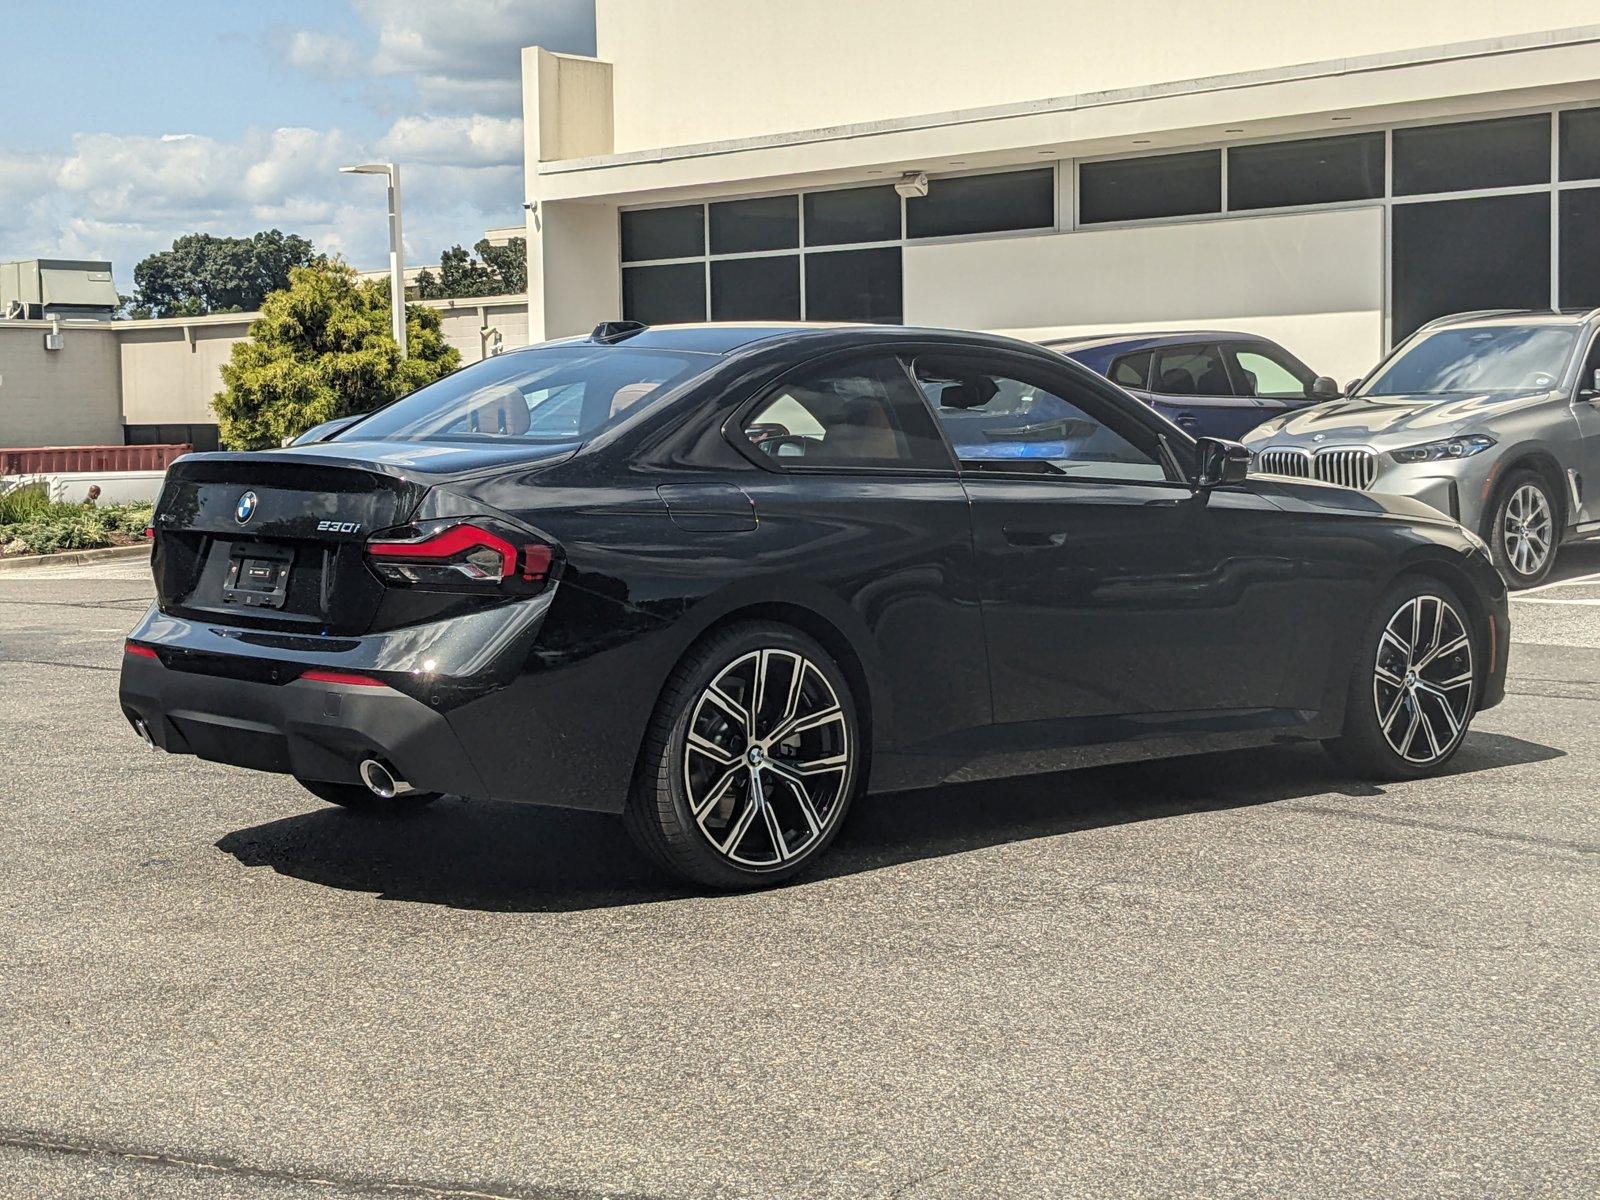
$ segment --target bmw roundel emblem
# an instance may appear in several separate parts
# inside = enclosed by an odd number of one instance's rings
[[[251,520],[256,510],[258,498],[254,491],[247,491],[239,499],[236,505],[235,512],[236,521],[241,525],[246,524]]]

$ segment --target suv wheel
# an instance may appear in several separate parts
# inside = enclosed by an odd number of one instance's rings
[[[691,651],[670,675],[645,738],[638,774],[625,816],[627,828],[641,848],[672,873],[697,883],[728,889],[766,886],[794,876],[815,862],[835,836],[858,785],[861,753],[857,709],[846,678],[824,649],[799,631],[776,624],[749,622],[728,627]]]
[[[1338,764],[1359,775],[1388,780],[1417,778],[1437,772],[1454,756],[1464,738],[1477,702],[1476,675],[1479,647],[1465,607],[1453,590],[1431,578],[1398,581],[1385,595],[1366,627],[1351,681],[1342,735],[1326,745]]]
[[[1495,563],[1510,586],[1515,590],[1535,586],[1548,575],[1554,563],[1559,530],[1557,522],[1558,505],[1545,478],[1532,470],[1520,469],[1510,473],[1497,492],[1488,539]]]

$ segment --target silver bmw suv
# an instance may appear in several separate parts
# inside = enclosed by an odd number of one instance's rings
[[[1405,340],[1366,378],[1351,385],[1346,397],[1272,419],[1245,435],[1254,473],[1317,480],[1356,489],[1419,498],[1483,537],[1507,582],[1514,588],[1534,587],[1548,575],[1562,542],[1600,535],[1600,310],[1550,312],[1500,311],[1463,314],[1432,321]]]

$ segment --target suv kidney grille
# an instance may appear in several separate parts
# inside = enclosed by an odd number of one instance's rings
[[[1376,454],[1370,450],[1337,448],[1320,449],[1314,453],[1298,448],[1273,447],[1258,452],[1253,464],[1253,473],[1294,478],[1312,479],[1358,490],[1369,489],[1376,477]]]

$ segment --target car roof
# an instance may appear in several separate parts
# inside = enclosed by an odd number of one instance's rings
[[[1073,337],[1044,339],[1039,343],[1069,355],[1075,351],[1120,349],[1137,350],[1162,346],[1188,344],[1199,341],[1235,341],[1271,344],[1269,339],[1261,335],[1228,330],[1178,330],[1132,333],[1106,333]]]
[[[850,323],[796,322],[711,322],[703,323],[650,326],[616,337],[606,344],[647,349],[726,355],[788,343],[815,342],[821,348],[900,342],[932,341],[946,344],[1039,351],[1039,344],[987,333],[951,329]],[[572,337],[542,344],[547,346],[593,344],[591,337]]]
[[[1560,326],[1581,325],[1593,319],[1600,318],[1600,308],[1567,308],[1552,310],[1529,310],[1509,309],[1483,310],[1447,315],[1423,324],[1421,330],[1468,326],[1521,325],[1541,325]]]

